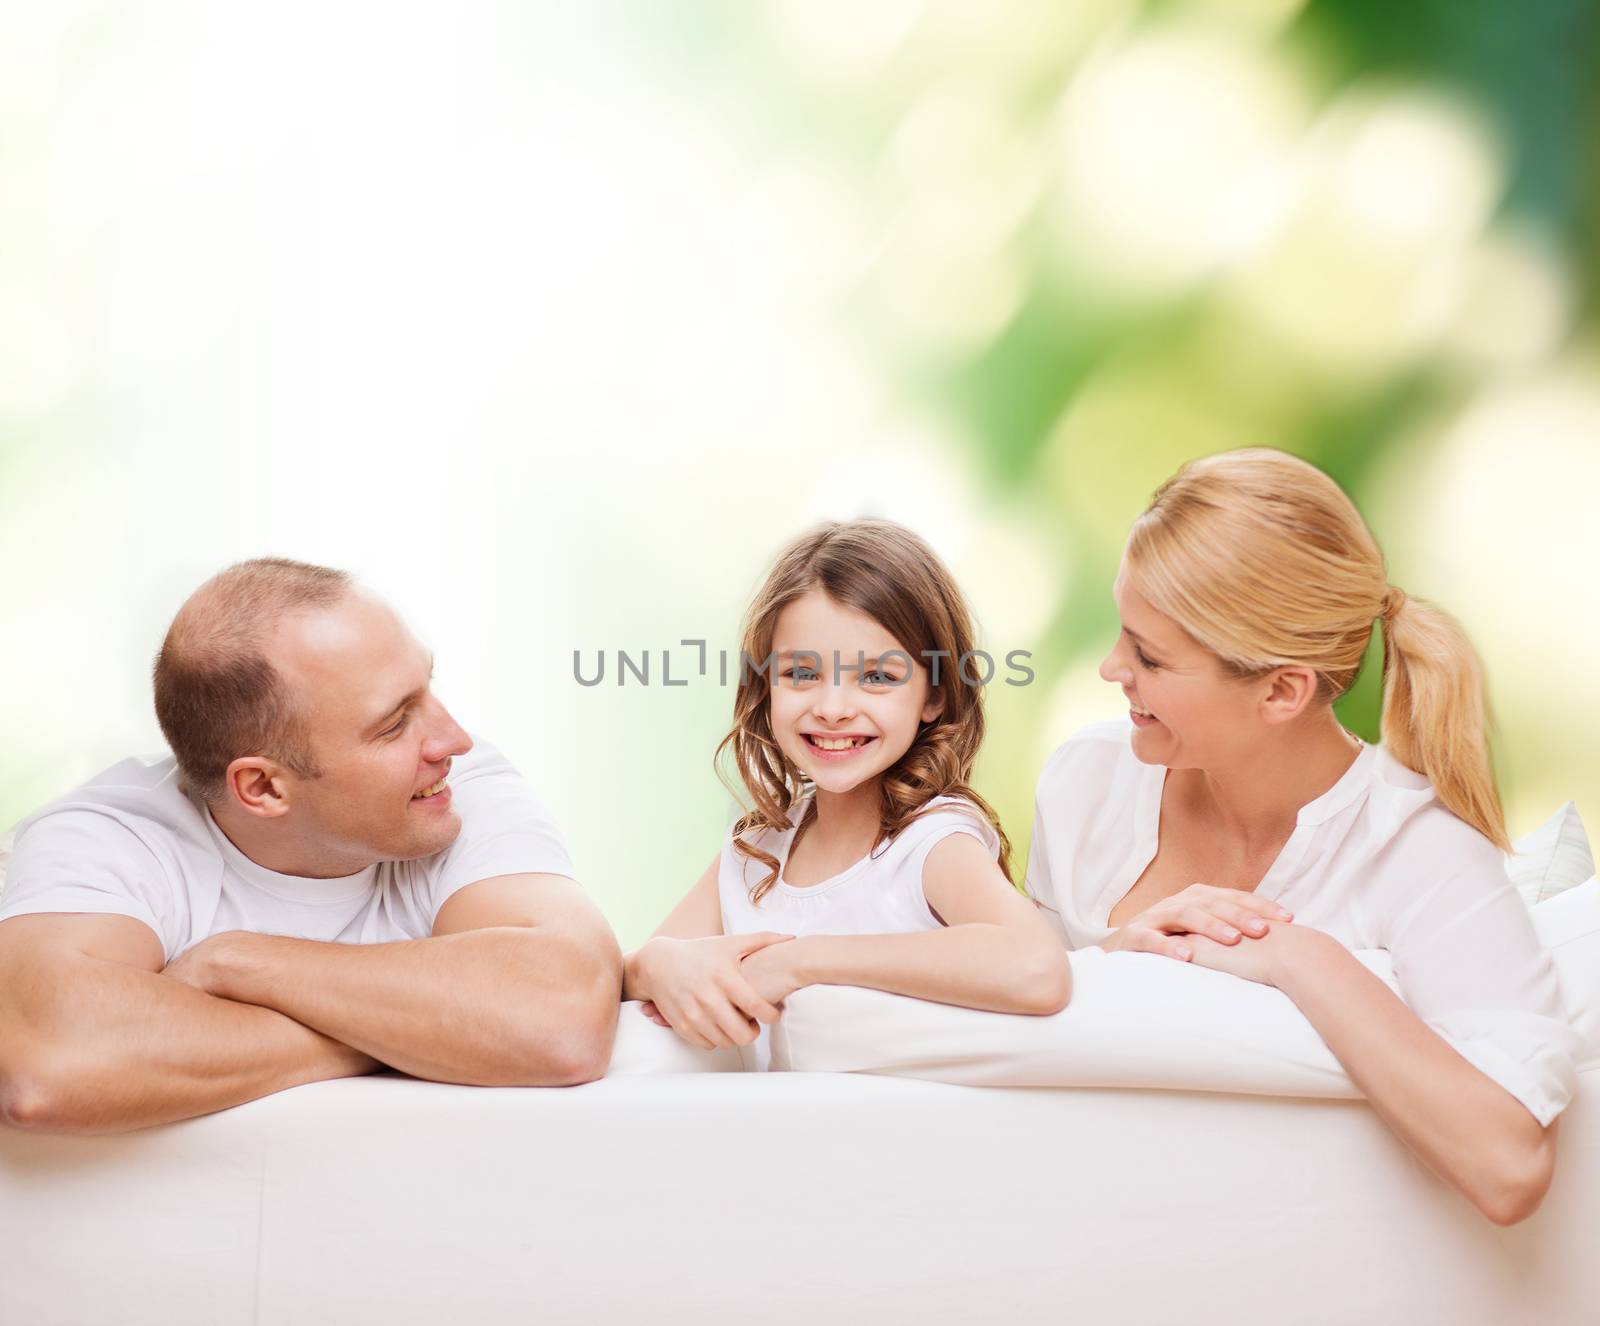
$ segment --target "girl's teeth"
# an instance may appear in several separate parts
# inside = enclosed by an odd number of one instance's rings
[[[851,749],[861,743],[856,739],[830,739],[813,736],[810,740],[822,750],[837,751]]]

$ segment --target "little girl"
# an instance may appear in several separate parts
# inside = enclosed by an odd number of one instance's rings
[[[993,671],[972,655],[973,631],[967,606],[948,572],[921,538],[890,521],[823,524],[781,554],[746,616],[733,728],[717,750],[730,750],[754,807],[735,823],[721,851],[648,942],[627,956],[623,999],[644,1001],[643,1012],[700,1048],[758,1045],[756,1061],[765,1067],[765,1032],[787,995],[809,984],[853,984],[966,1007],[1044,1015],[1064,1008],[1070,993],[1069,963],[1048,922],[1009,881],[1009,843],[993,812],[968,784],[983,732],[981,679]]]

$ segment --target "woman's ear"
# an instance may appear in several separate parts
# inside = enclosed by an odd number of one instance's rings
[[[1261,702],[1263,716],[1270,724],[1290,721],[1300,716],[1314,700],[1318,691],[1319,679],[1315,670],[1303,667],[1285,667],[1274,670],[1266,679],[1267,688]]]

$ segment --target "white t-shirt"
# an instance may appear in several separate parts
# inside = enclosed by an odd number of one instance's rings
[[[748,841],[778,858],[780,876],[756,904],[749,898],[768,868],[735,850],[731,833],[721,855],[718,883],[723,933],[732,935],[767,930],[797,935],[831,935],[904,933],[939,929],[942,923],[931,911],[923,892],[923,866],[936,843],[953,833],[966,833],[981,840],[998,858],[999,838],[977,807],[963,798],[942,796],[930,803],[936,807],[839,874],[810,886],[792,886],[782,876],[795,831],[810,801],[802,797],[790,810],[791,827],[783,832],[761,831]]]
[[[548,812],[503,755],[479,739],[471,751],[453,761],[450,781],[462,831],[448,849],[425,858],[377,863],[351,876],[321,879],[286,875],[266,869],[242,854],[216,825],[204,804],[180,791],[173,757],[123,760],[19,824],[0,906],[0,919],[49,911],[130,915],[157,933],[167,962],[215,932],[238,929],[312,940],[368,944],[429,937],[439,908],[457,889],[484,879],[514,873],[574,874],[563,840]]]
[[[1474,1065],[1524,1103],[1543,1124],[1560,1112],[1572,1095],[1577,1037],[1569,1025],[1552,960],[1537,940],[1527,909],[1507,877],[1503,856],[1489,840],[1445,808],[1426,779],[1401,765],[1380,747],[1364,746],[1348,771],[1328,791],[1299,810],[1295,830],[1254,892],[1291,910],[1295,923],[1325,931],[1353,950],[1388,950],[1398,990],[1412,1010]],[[1089,726],[1054,752],[1039,780],[1027,883],[1072,950],[1096,944],[1113,932],[1107,917],[1155,858],[1166,767],[1141,763],[1130,747],[1131,720],[1124,718]]]
[[[977,807],[963,798],[942,796],[929,803],[940,808],[928,812],[839,874],[810,886],[792,886],[782,877],[794,833],[810,801],[803,797],[790,808],[790,829],[779,832],[761,830],[748,840],[778,858],[780,876],[758,902],[751,902],[750,893],[767,872],[766,866],[735,851],[731,831],[721,856],[718,884],[723,933],[728,935],[772,931],[798,936],[905,933],[938,930],[943,924],[928,905],[923,888],[923,867],[935,843],[956,832],[975,836],[998,857],[1000,839]],[[765,1072],[770,1063],[770,1029],[763,1024],[757,1041],[741,1054],[747,1067]]]

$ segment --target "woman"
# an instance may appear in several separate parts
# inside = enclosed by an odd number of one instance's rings
[[[1486,749],[1484,688],[1474,652],[1452,619],[1389,585],[1380,551],[1352,503],[1324,473],[1279,451],[1231,452],[1189,464],[1161,488],[1130,534],[1114,589],[1123,629],[1100,674],[1124,690],[1131,717],[1086,729],[1054,753],[1039,784],[1028,889],[1056,915],[1069,946],[1154,952],[1277,986],[1297,1004],[1386,1123],[1428,1165],[1498,1225],[1531,1215],[1549,1186],[1556,1154],[1552,1121],[1571,1097],[1574,1045],[1552,965],[1502,867],[1507,835]],[[1384,642],[1383,748],[1369,747],[1340,726],[1331,705],[1355,680],[1376,618]],[[1351,954],[1354,949],[1389,949],[1402,999]]]

